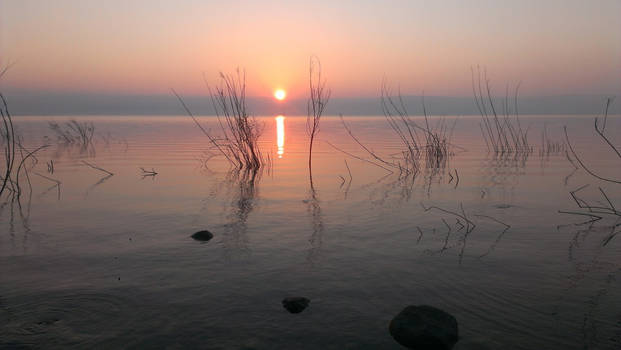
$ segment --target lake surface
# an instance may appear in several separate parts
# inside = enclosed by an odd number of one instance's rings
[[[573,147],[590,168],[603,176],[621,178],[621,161],[594,132],[592,116],[523,116],[522,123],[529,126],[531,154],[496,154],[488,152],[479,127],[480,117],[457,117],[452,139],[453,154],[443,169],[423,169],[415,176],[400,176],[357,158],[372,159],[347,133],[338,117],[324,117],[313,157],[313,186],[309,180],[305,117],[263,117],[262,149],[271,156],[271,166],[255,176],[229,171],[226,161],[209,150],[209,142],[188,116],[170,117],[78,117],[78,121],[93,121],[96,128],[94,144],[86,149],[59,144],[47,122],[66,122],[68,117],[15,117],[15,122],[27,149],[48,143],[52,145],[36,154],[38,163],[27,162],[32,189],[27,186],[19,199],[9,198],[0,211],[0,348],[138,348],[273,349],[401,349],[388,332],[389,321],[406,305],[429,304],[455,315],[462,338],[481,338],[496,349],[621,349],[621,235],[614,237],[620,216],[602,214],[603,219],[584,225],[591,217],[558,211],[587,213],[569,193],[585,185],[576,195],[595,206],[621,206],[621,185],[596,179],[568,160],[563,129],[565,125]],[[383,117],[345,117],[347,124],[364,145],[388,159],[402,150],[401,142]],[[310,298],[310,306],[300,314],[289,314],[280,302],[291,295]],[[608,117],[607,135],[620,147],[621,117]],[[190,235],[205,228],[215,235],[208,243],[195,242]],[[542,133],[545,128],[549,142],[560,145],[558,149],[542,149]],[[476,226],[466,228],[456,213],[465,215]],[[215,118],[200,118],[206,127],[216,128]],[[157,172],[156,176],[143,176],[140,168]],[[113,172],[109,175],[82,162]],[[54,171],[47,171],[52,159]]]

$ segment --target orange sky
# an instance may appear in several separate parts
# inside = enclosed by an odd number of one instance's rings
[[[144,94],[167,93],[171,87],[185,94],[205,94],[202,72],[213,82],[220,70],[231,72],[238,66],[246,69],[250,96],[271,96],[275,88],[284,88],[291,98],[306,96],[308,60],[312,53],[320,58],[334,96],[376,96],[383,76],[405,93],[437,95],[470,95],[470,66],[478,64],[486,66],[495,85],[503,91],[505,84],[523,81],[524,94],[619,94],[621,86],[621,1],[504,1],[450,1],[436,4],[420,1],[343,1],[336,4],[330,1],[235,1],[225,4],[208,4],[204,1],[74,1],[66,0],[50,1],[10,0],[0,2],[0,64],[16,63],[0,83],[3,90],[76,91]]]

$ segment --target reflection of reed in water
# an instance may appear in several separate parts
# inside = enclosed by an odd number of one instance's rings
[[[246,253],[248,250],[248,240],[246,236],[247,228],[247,219],[254,208],[255,200],[258,194],[256,183],[260,180],[261,172],[256,170],[243,170],[239,171],[235,170],[228,173],[226,180],[231,186],[232,192],[230,211],[227,217],[227,222],[224,226],[225,228],[222,242],[226,256],[228,257],[237,252]]]
[[[320,202],[318,195],[311,181],[311,185],[309,191],[309,198],[304,201],[307,205],[307,210],[311,219],[312,233],[309,241],[311,245],[307,256],[307,260],[311,265],[317,262],[319,257],[323,242],[324,225]]]
[[[526,174],[525,170],[530,153],[510,153],[500,154],[492,153],[487,156],[478,168],[481,170],[480,177],[483,184],[490,187],[511,185],[512,186],[517,185],[519,177]]]
[[[584,301],[581,328],[583,348],[617,348],[621,338],[620,328],[621,320],[617,318],[617,325],[602,321],[602,314],[610,309],[601,305],[607,302],[608,306],[616,300],[612,291],[617,276],[621,270],[621,265],[613,249],[618,242],[615,238],[621,233],[621,211],[617,210],[616,196],[620,179],[602,176],[598,171],[589,167],[578,154],[570,141],[566,125],[564,129],[565,139],[569,152],[565,152],[567,159],[574,169],[564,180],[565,186],[570,178],[577,170],[583,170],[590,176],[592,181],[598,182],[597,190],[587,184],[568,192],[576,208],[571,211],[559,209],[559,213],[575,216],[575,220],[570,224],[560,225],[556,228],[571,228],[575,232],[568,246],[568,260],[573,264],[575,271],[568,279],[569,283],[560,300],[575,298],[584,288],[588,288],[589,295],[579,297]],[[621,153],[609,138],[606,129],[608,109],[613,100],[607,98],[603,119],[595,118],[594,129],[600,140],[607,144],[611,155],[616,155],[615,159],[621,159]],[[605,183],[613,189],[602,187]]]
[[[616,207],[613,202],[602,187],[598,187],[600,200],[590,199],[585,199],[581,193],[584,190],[589,187],[589,183],[580,187],[575,190],[569,192],[576,206],[583,211],[573,211],[559,210],[558,213],[573,215],[586,220],[573,224],[576,226],[580,226],[588,225],[588,231],[597,228],[602,228],[606,231],[610,231],[601,241],[602,246],[608,245],[617,235],[621,233],[618,229],[621,225],[621,212]]]
[[[95,146],[93,144],[89,144],[85,146],[73,144],[56,143],[51,158],[57,160],[65,157],[68,158],[84,158],[82,157],[90,158],[94,158],[97,154]]]
[[[2,220],[4,222],[8,224],[8,232],[12,247],[16,249],[16,239],[19,230],[23,233],[21,245],[25,253],[28,247],[29,236],[32,231],[29,224],[32,195],[32,191],[28,194],[26,204],[24,206],[20,199],[15,195],[11,195],[7,200],[0,204],[0,219],[3,218],[5,210],[8,209],[8,217],[6,221]],[[5,237],[0,236],[0,243]],[[21,224],[21,229],[19,228],[19,224]]]
[[[616,277],[621,270],[621,266],[613,254],[607,253],[607,248],[601,245],[602,237],[608,235],[609,229],[605,226],[595,225],[595,221],[580,224],[569,244],[568,253],[568,260],[573,266],[574,272],[567,277],[568,284],[559,297],[556,312],[562,315],[570,311],[564,309],[561,305],[576,299],[582,300],[582,306],[577,308],[573,306],[571,310],[581,312],[580,329],[584,349],[597,348],[607,348],[619,341],[619,328],[610,323],[604,322],[602,314],[606,312],[605,303],[610,303],[615,297],[610,295]],[[567,228],[575,228],[577,224],[560,225],[558,229]]]
[[[96,153],[94,142],[95,130],[95,126],[93,122],[86,121],[82,122],[73,119],[63,124],[60,124],[52,120],[48,124],[50,131],[52,131],[56,137],[56,143],[55,158],[59,158],[63,155],[73,156],[76,151],[79,156],[95,157]],[[112,137],[108,132],[108,136],[103,138],[105,143],[109,145],[109,141]]]
[[[602,301],[609,293],[611,285],[615,280],[615,274],[613,273],[607,275],[603,286],[594,294],[589,297],[586,303],[587,307],[583,315],[582,330],[582,336],[583,348],[586,349],[597,348],[607,342],[611,345],[618,345],[618,342],[614,340],[614,336],[619,336],[619,332],[618,328],[613,334],[614,327],[609,327],[609,325],[601,321],[598,314]],[[603,333],[609,336],[602,336],[602,333]]]
[[[430,198],[434,187],[446,185],[456,188],[459,186],[459,174],[457,169],[441,168],[423,168],[421,171],[413,172],[396,177],[388,175],[381,178],[377,181],[362,186],[362,188],[369,187],[373,187],[370,193],[369,199],[374,206],[384,206],[390,200],[395,200],[399,203],[406,203],[410,200],[417,189]]]
[[[440,218],[446,230],[446,234],[443,240],[443,244],[441,248],[437,250],[426,249],[426,252],[433,255],[434,254],[442,253],[450,249],[455,248],[459,248],[458,257],[458,261],[461,266],[464,256],[468,238],[473,232],[480,225],[480,221],[476,221],[467,214],[461,202],[459,205],[459,210],[454,211],[435,206],[431,206],[427,207],[421,202],[424,212],[434,211],[444,216],[448,215],[448,221],[443,217]],[[496,247],[502,238],[511,226],[489,215],[477,214],[473,214],[472,216],[502,225],[504,229],[500,231],[496,239],[490,245],[486,252],[478,256],[479,259],[483,258],[490,254]],[[419,244],[424,235],[424,231],[417,225],[419,236],[416,243]],[[453,239],[454,243],[449,246],[453,232],[458,236]],[[455,222],[450,225],[449,222]]]
[[[548,135],[547,126],[544,122],[544,128],[542,132],[541,139],[541,145],[539,151],[539,156],[547,161],[550,155],[559,155],[564,153],[567,149],[566,144],[563,140],[559,141],[560,140],[553,139]]]
[[[99,171],[107,175],[101,178],[87,189],[85,193],[85,198],[87,198],[91,191],[95,189],[97,187],[105,182],[113,176],[115,174],[107,170],[82,160],[82,162],[84,165]]]

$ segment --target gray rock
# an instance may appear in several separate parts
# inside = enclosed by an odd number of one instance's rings
[[[413,306],[406,306],[398,315],[396,315],[390,323],[389,328],[390,333],[395,340],[400,344],[411,349],[432,350],[450,350],[458,340],[458,327],[457,320],[451,315],[439,309],[427,305]]]
[[[485,341],[481,339],[463,339],[459,341],[458,341],[453,350],[491,350],[492,348],[488,345],[487,345]]]
[[[310,301],[308,298],[302,297],[288,297],[284,299],[283,298],[282,303],[283,307],[288,311],[295,314],[302,312],[303,310],[309,306]]]
[[[210,232],[206,230],[202,230],[195,233],[191,236],[194,240],[206,242],[213,238],[213,234]]]

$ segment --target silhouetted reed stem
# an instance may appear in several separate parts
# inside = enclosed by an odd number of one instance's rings
[[[4,175],[2,179],[2,185],[0,188],[0,197],[3,193],[9,183],[14,165],[16,150],[16,144],[15,133],[11,115],[8,108],[8,105],[4,96],[0,93],[0,98],[2,103],[0,106],[0,115],[2,118],[2,134],[0,135],[4,144],[5,166]],[[2,73],[3,73],[7,70],[5,69]]]
[[[594,119],[594,128],[597,134],[607,145],[615,154],[621,161],[621,153],[605,134],[605,129],[607,121],[609,107],[613,100],[614,99],[608,98],[607,100],[602,123],[600,127],[599,123],[599,119],[597,118]],[[567,145],[570,151],[577,162],[588,174],[600,180],[617,184],[621,184],[621,180],[605,177],[600,175],[588,167],[578,155],[571,143],[567,132],[567,128],[568,127],[564,126],[564,130],[565,138]]]
[[[308,163],[310,183],[312,187],[312,154],[315,137],[319,131],[320,121],[322,115],[331,95],[331,91],[326,88],[326,83],[322,76],[322,71],[321,64],[318,58],[311,56],[309,64],[309,84],[310,96],[307,103],[307,114],[306,127],[309,138],[309,148]]]

